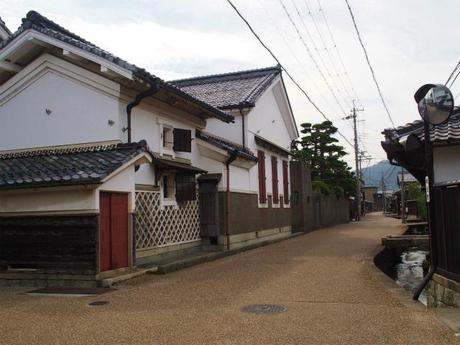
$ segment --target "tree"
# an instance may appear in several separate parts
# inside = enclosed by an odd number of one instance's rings
[[[354,195],[355,191],[355,185],[354,174],[349,166],[342,158],[347,155],[342,146],[338,145],[338,141],[334,136],[337,132],[337,128],[329,121],[325,121],[317,124],[305,123],[301,124],[301,132],[303,135],[295,144],[293,148],[293,154],[295,158],[310,165],[311,169],[311,175],[313,186],[317,186],[321,191],[330,190],[337,195]]]

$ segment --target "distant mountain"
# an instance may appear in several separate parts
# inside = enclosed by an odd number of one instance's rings
[[[382,188],[382,176],[384,177],[385,185],[385,190],[395,190],[399,189],[397,182],[397,176],[399,171],[400,173],[401,168],[396,166],[391,165],[388,160],[383,160],[373,165],[363,169],[362,175],[366,186],[374,186],[381,190]]]

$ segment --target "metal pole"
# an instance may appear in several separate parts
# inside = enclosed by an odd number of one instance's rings
[[[405,168],[401,167],[401,215],[402,223],[406,223],[406,214],[405,195],[405,186],[404,173],[404,169]]]
[[[425,161],[427,174],[426,177],[426,191],[428,212],[427,212],[429,236],[430,242],[431,264],[433,267],[437,267],[436,239],[435,233],[435,220],[433,202],[433,181],[434,177],[433,164],[433,159],[432,146],[430,138],[430,126],[425,120],[424,124],[425,148]]]

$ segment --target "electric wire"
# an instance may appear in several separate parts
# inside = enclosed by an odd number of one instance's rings
[[[261,0],[257,0],[259,5],[265,13],[269,20],[270,20],[271,26],[281,38],[291,55],[301,68],[303,73],[304,73],[309,81],[313,86],[314,90],[320,90],[317,84],[311,76],[305,67],[305,64],[301,62],[295,53],[293,49],[289,44],[286,38],[278,26],[268,10],[265,8]],[[322,92],[318,92],[319,97],[322,99],[323,103],[328,105],[332,110],[332,103],[327,101]],[[335,112],[335,108],[333,111]]]
[[[231,0],[226,0],[229,5],[233,8],[236,13],[240,18],[246,25],[255,37],[264,48],[272,57],[276,61],[280,67],[286,74],[293,83],[301,92],[305,96],[308,101],[320,114],[326,120],[330,121],[325,114],[310,97],[307,93],[296,80],[289,72],[281,63],[280,61],[268,46],[264,43],[260,37],[255,31],[251,25],[233,3]],[[348,144],[352,147],[354,146],[340,131],[336,131],[345,141]]]
[[[364,44],[359,30],[352,10],[348,1],[349,0],[344,0],[348,8],[359,42],[363,50],[367,64],[371,72],[372,77],[376,87],[381,100],[383,106],[393,127],[395,127],[395,125],[391,115],[383,97],[380,86],[377,80],[374,70],[372,66],[368,55],[367,50]]]
[[[449,76],[449,77],[445,83],[444,85],[447,86],[447,85],[457,70],[460,66],[460,60],[456,65],[453,70]]]
[[[329,62],[332,67],[334,73],[337,77],[348,99],[345,101],[350,103],[346,105],[351,105],[351,102],[354,98],[350,93],[339,71],[330,51],[329,50],[314,15],[309,5],[307,0],[302,0],[308,13],[315,28],[315,30],[318,36]],[[293,3],[295,6],[295,0],[291,0]],[[345,100],[345,95],[344,98]]]
[[[319,8],[318,12],[320,13],[326,26],[328,33],[339,61],[345,73],[346,78],[349,84],[354,95],[354,99],[356,99],[362,108],[362,104],[358,96],[355,88],[351,79],[347,68],[345,64],[341,53],[336,42],[335,38],[328,21],[327,18],[325,11],[321,4],[320,0],[317,0],[317,1]]]
[[[307,26],[302,15],[301,14],[299,8],[296,4],[295,0],[290,0],[293,6],[308,37],[325,71],[331,81],[334,82],[334,78],[329,69],[322,55],[320,50],[317,45],[313,36]],[[342,92],[341,92],[340,88],[336,85],[336,91],[339,96],[344,104],[345,104],[348,108],[350,104],[348,104],[349,100],[348,101]]]
[[[284,0],[278,0],[283,9],[291,24],[295,30],[306,51],[310,58],[313,62],[315,67],[319,73],[331,94],[341,110],[345,114],[347,113],[338,99],[336,94],[332,88],[326,77],[322,71],[312,53],[298,27],[295,23],[293,19],[283,1]]]
[[[460,69],[455,76],[455,77],[450,84],[449,88],[451,88],[457,79],[460,73]]]

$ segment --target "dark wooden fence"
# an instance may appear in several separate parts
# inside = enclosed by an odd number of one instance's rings
[[[74,216],[49,216],[0,218],[0,268],[28,268],[43,271],[74,273],[95,273],[97,264],[97,241],[98,215],[76,215]]]
[[[435,187],[433,191],[434,215],[433,223],[434,227],[433,237],[438,266],[438,271],[445,276],[460,282],[460,191],[460,187],[456,185],[451,186]]]

